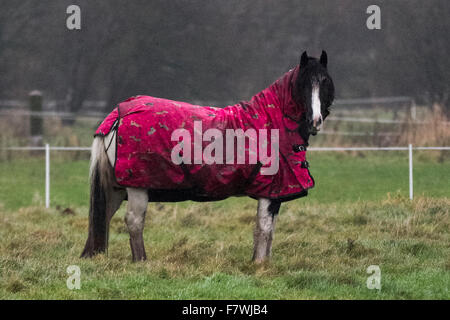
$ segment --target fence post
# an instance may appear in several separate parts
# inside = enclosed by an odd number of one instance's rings
[[[29,93],[29,105],[31,113],[30,118],[30,126],[31,144],[34,146],[38,146],[42,145],[43,127],[43,119],[37,114],[43,111],[42,100],[42,94],[39,90],[34,90]]]
[[[415,104],[415,99],[412,99],[412,102],[410,108],[410,115],[412,120],[415,121],[416,121],[417,111],[416,102]]]
[[[412,149],[412,144],[409,144],[409,197],[411,201],[413,198],[413,152],[412,154],[413,147]]]
[[[49,209],[50,203],[50,149],[49,144],[45,144],[45,207]]]

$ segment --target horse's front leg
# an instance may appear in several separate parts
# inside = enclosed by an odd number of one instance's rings
[[[132,257],[133,261],[141,261],[146,260],[146,255],[144,246],[143,235],[143,231],[144,227],[146,210],[148,205],[148,195],[147,190],[143,189],[127,188],[128,197],[128,201],[127,212],[125,216],[125,220],[130,236],[130,244],[132,253]]]
[[[256,227],[254,233],[254,246],[253,261],[258,263],[263,262],[266,258],[270,257],[271,253],[272,242],[276,218],[278,214],[281,203],[278,201],[271,200],[263,198],[259,198],[258,203],[257,216],[256,223]]]

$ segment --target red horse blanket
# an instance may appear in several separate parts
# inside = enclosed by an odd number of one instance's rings
[[[105,136],[113,129],[117,129],[115,173],[117,183],[122,186],[145,188],[155,195],[170,192],[179,200],[219,200],[231,196],[246,195],[256,198],[262,197],[284,201],[306,196],[308,189],[314,187],[314,181],[309,172],[305,156],[307,142],[299,133],[299,123],[305,109],[293,101],[291,92],[298,73],[298,67],[286,73],[286,74],[266,89],[252,97],[250,101],[223,108],[207,107],[147,96],[137,96],[120,103],[105,119],[96,131],[96,135]],[[238,144],[239,136],[244,138],[244,144]]]

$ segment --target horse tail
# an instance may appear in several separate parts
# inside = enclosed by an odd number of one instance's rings
[[[113,174],[111,165],[110,165],[106,151],[103,137],[96,137],[93,142],[91,154],[90,171],[90,198],[89,221],[89,231],[87,240],[83,251],[80,257],[90,257],[98,253],[105,252],[107,248],[108,239],[107,214],[107,195],[112,185]]]

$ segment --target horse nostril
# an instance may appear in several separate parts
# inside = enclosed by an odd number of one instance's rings
[[[320,116],[317,120],[313,120],[312,125],[315,127],[319,127],[322,123],[322,119]]]

